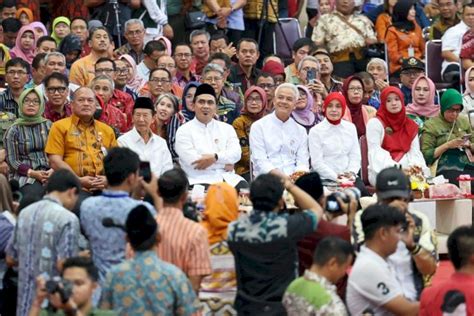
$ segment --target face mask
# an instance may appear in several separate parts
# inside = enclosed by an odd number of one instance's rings
[[[98,119],[97,120],[100,118],[103,111],[102,108],[97,108],[94,114],[94,119]]]

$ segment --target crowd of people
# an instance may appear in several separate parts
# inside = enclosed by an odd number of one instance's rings
[[[1,6],[0,59],[0,239],[0,315],[386,315],[438,315],[464,310],[466,315],[474,314],[474,228],[460,227],[448,239],[450,258],[457,271],[443,286],[430,285],[439,260],[435,233],[425,214],[407,208],[412,196],[409,175],[415,168],[423,178],[439,176],[456,185],[459,176],[474,173],[474,64],[474,3],[442,0],[426,4],[409,0],[359,1],[308,1],[306,10],[309,18],[305,36],[293,42],[291,61],[274,54],[273,35],[278,17],[300,13],[304,6],[298,2],[296,12],[290,0],[258,0],[204,1],[200,8],[205,16],[203,24],[196,27],[192,1],[171,0],[75,1],[2,0]],[[425,73],[425,43],[429,38],[442,40],[442,74],[447,88],[442,90]],[[362,195],[345,193],[348,198],[327,199],[327,188],[355,186]],[[336,224],[339,215],[347,215],[347,225]]]

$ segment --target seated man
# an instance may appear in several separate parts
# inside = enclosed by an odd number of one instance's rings
[[[450,235],[447,242],[449,257],[456,271],[448,279],[443,282],[425,289],[422,294],[420,302],[420,316],[427,316],[456,315],[474,315],[474,227],[472,226],[464,226],[456,228]]]
[[[253,164],[253,171],[255,175],[271,172],[275,172],[280,174],[290,175],[297,171],[309,171],[308,137],[305,128],[295,122],[291,115],[296,106],[296,102],[299,97],[298,89],[293,84],[285,83],[277,87],[275,92],[274,105],[274,112],[266,116],[252,124],[250,132],[250,142],[251,160]]]
[[[305,271],[303,276],[293,281],[287,289],[283,298],[283,303],[289,316],[307,315],[310,314],[314,315],[328,311],[334,315],[344,316],[348,315],[345,305],[337,293],[334,285],[345,276],[347,270],[350,266],[354,257],[352,247],[350,243],[337,237],[325,237],[319,244],[314,252],[313,263],[310,268]]]
[[[432,24],[430,28],[429,39],[432,40],[440,40],[447,30],[460,22],[460,18],[458,14],[458,10],[459,8],[457,4],[458,0],[438,0],[438,5],[440,9],[440,16],[436,17]]]
[[[305,57],[311,54],[311,53],[315,48],[315,44],[311,39],[307,38],[301,38],[296,41],[293,45],[292,50],[292,57],[294,62],[285,68],[285,76],[287,82],[295,84],[299,84],[298,66],[301,60]]]
[[[179,161],[181,166],[186,173],[191,185],[202,183],[207,184],[212,184],[223,180],[235,186],[244,179],[234,174],[234,164],[240,160],[241,156],[241,150],[237,136],[233,127],[226,123],[216,120],[217,106],[215,90],[209,84],[201,84],[196,90],[194,98],[195,114],[195,118],[178,129],[176,136],[175,150],[179,156]]]
[[[391,255],[396,252],[401,237],[402,227],[406,221],[402,213],[394,207],[380,204],[375,204],[368,207],[362,215],[361,220],[365,238],[365,244],[361,248],[349,277],[346,299],[351,315],[361,315],[367,313],[371,315],[418,315],[419,303],[408,300],[404,295],[399,283],[397,274],[393,272],[387,259]]]
[[[45,151],[48,155],[51,167],[55,170],[63,168],[73,171],[80,179],[83,189],[90,192],[97,191],[104,189],[106,184],[106,179],[104,175],[103,159],[110,148],[117,146],[114,131],[106,124],[94,119],[94,114],[96,110],[95,97],[94,93],[90,88],[82,87],[74,92],[71,106],[72,112],[71,116],[58,121],[53,124],[49,133]]]
[[[425,72],[425,66],[423,62],[414,57],[409,57],[411,58],[404,59],[402,65],[400,75],[400,82],[399,86],[401,91],[403,92],[405,105],[412,103],[412,88],[415,81],[419,76]]]
[[[164,139],[152,132],[151,127],[153,122],[153,118],[156,112],[151,99],[143,97],[139,97],[135,102],[135,104],[132,117],[134,126],[132,130],[124,134],[117,139],[119,146],[129,148],[139,155],[141,161],[148,161],[150,164],[151,171],[157,178],[166,171],[173,168],[173,164],[171,154]]]
[[[391,167],[383,170],[377,175],[376,184],[376,192],[379,204],[386,206],[395,206],[407,220],[406,229],[393,254],[388,255],[386,260],[392,267],[397,276],[403,296],[412,301],[418,300],[421,292],[436,270],[437,262],[436,263],[437,255],[436,242],[434,239],[434,232],[431,228],[428,218],[423,213],[416,211],[408,211],[408,203],[411,194],[410,183],[407,176],[399,169],[395,167]],[[360,211],[356,213],[354,221],[353,237],[357,247],[368,241],[367,240],[361,219],[366,211]]]
[[[157,68],[158,61],[159,57],[166,54],[166,46],[160,41],[156,41],[154,40],[147,43],[144,48],[143,53],[144,51],[144,59],[138,64],[137,69],[137,76],[145,80],[149,80],[150,75],[150,71]]]
[[[58,72],[53,72],[45,78],[43,82],[46,94],[47,101],[45,105],[44,117],[48,119],[53,122],[57,121],[64,118],[71,116],[72,113],[70,103],[68,100],[69,90],[69,81],[66,75]]]

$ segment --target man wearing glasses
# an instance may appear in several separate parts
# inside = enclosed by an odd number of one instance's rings
[[[154,103],[161,94],[168,93],[172,93],[172,78],[170,73],[167,69],[163,68],[157,68],[151,71],[148,79],[148,83],[140,90],[139,96],[147,97],[151,98]]]
[[[425,72],[425,64],[415,57],[411,57],[403,60],[401,69],[400,78],[401,83],[400,84],[400,88],[404,96],[405,105],[412,103],[412,87],[416,79]]]
[[[44,79],[43,84],[44,82],[45,92],[48,100],[45,105],[44,117],[48,119],[52,122],[54,122],[64,118],[69,117],[72,113],[69,100],[68,101],[69,89],[68,87],[69,83],[68,78],[62,73],[53,72]]]
[[[20,58],[13,58],[7,62],[5,67],[6,73],[6,82],[8,86],[7,89],[0,94],[0,112],[9,112],[18,117],[18,100],[20,95],[23,91],[25,86],[28,81],[30,72],[30,66],[27,62]]]
[[[137,69],[137,76],[141,78],[146,81],[150,75],[150,71],[157,68],[158,61],[159,57],[166,54],[167,49],[161,41],[153,40],[148,42],[145,46],[144,51],[144,59],[138,64]]]
[[[170,73],[172,82],[171,91],[174,95],[180,99],[182,98],[183,92],[183,88],[179,85],[177,81],[176,74],[177,73],[175,60],[170,56],[166,55],[162,55],[158,60],[158,68],[162,68],[166,69]]]
[[[124,34],[127,43],[116,50],[115,54],[119,56],[125,54],[129,54],[135,61],[137,65],[141,63],[145,57],[143,52],[145,44],[144,45],[145,30],[144,25],[142,21],[138,19],[130,19],[125,23]]]
[[[179,44],[175,47],[174,54],[174,58],[176,65],[176,76],[177,82],[180,86],[183,90],[187,84],[192,81],[199,81],[199,76],[191,71],[191,65],[193,56],[191,48],[188,44],[183,43]]]

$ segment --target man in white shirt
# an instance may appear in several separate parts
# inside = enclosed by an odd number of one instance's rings
[[[404,297],[403,293],[395,274],[387,260],[388,256],[394,253],[401,238],[402,226],[405,222],[405,218],[399,210],[387,205],[375,204],[368,207],[363,213],[361,218],[365,239],[365,243],[358,255],[348,280],[346,299],[348,306],[351,315],[361,315],[367,313],[374,315],[418,315],[419,303],[410,301]]]
[[[459,82],[460,78],[460,59],[459,57],[461,49],[463,35],[468,31],[474,20],[471,16],[474,15],[474,8],[467,6],[463,7],[462,21],[452,27],[447,29],[441,39],[442,43],[442,54],[443,60],[441,73],[442,77],[445,82],[452,82],[456,80]]]
[[[144,59],[138,64],[137,69],[137,76],[147,81],[149,81],[150,71],[156,68],[158,64],[158,60],[161,56],[166,55],[167,50],[164,44],[161,41],[153,40],[147,43],[144,48]]]
[[[234,174],[234,164],[240,160],[241,156],[241,150],[236,133],[232,126],[228,124],[215,119],[217,108],[216,97],[214,89],[209,84],[201,84],[196,90],[194,98],[195,112],[195,118],[182,126],[178,130],[176,136],[175,150],[179,156],[179,161],[182,168],[186,173],[191,185],[198,184],[210,184],[218,182],[225,181],[234,186],[242,186],[246,184],[244,179]]]
[[[274,112],[268,115],[252,124],[249,138],[250,142],[251,161],[253,164],[253,172],[255,176],[260,174],[272,172],[278,174],[291,175],[297,171],[309,171],[308,137],[305,128],[295,122],[291,115],[296,106],[296,102],[299,97],[299,92],[295,85],[288,83],[279,85],[275,92],[274,105]]]
[[[150,127],[153,121],[155,110],[151,99],[144,97],[139,97],[135,102],[132,118],[133,120],[134,128],[117,139],[119,146],[129,148],[139,155],[140,160],[150,162],[150,168],[153,174],[158,177],[166,171],[173,168],[172,158],[166,142],[164,139],[152,132]]]

